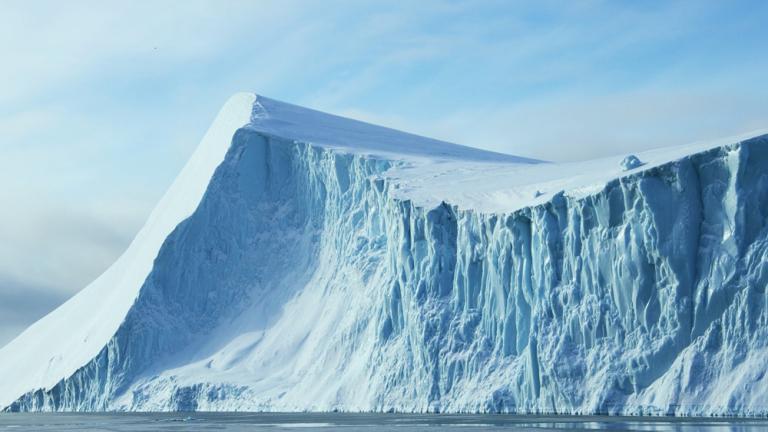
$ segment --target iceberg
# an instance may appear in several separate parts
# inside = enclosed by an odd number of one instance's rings
[[[0,350],[0,408],[9,411],[356,411],[710,415],[768,415],[768,135],[759,131],[739,137],[639,153],[629,163],[620,156],[584,162],[553,163],[460,146],[318,112],[253,94],[237,94],[225,104],[201,144],[125,253],[96,280]]]

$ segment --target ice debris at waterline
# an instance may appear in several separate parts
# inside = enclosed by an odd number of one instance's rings
[[[768,259],[768,136],[746,137],[640,153],[643,167],[626,173],[618,157],[578,163],[555,164],[467,148],[338,117],[243,93],[226,103],[200,146],[123,256],[97,280],[0,350],[0,405],[7,410],[246,410],[449,411],[732,415],[768,415]]]

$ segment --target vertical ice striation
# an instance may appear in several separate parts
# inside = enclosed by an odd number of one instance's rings
[[[194,213],[168,234],[120,327],[93,359],[54,385],[15,396],[8,410],[370,410],[744,415],[768,413],[767,298],[768,139],[764,136],[660,161],[643,155],[644,169],[614,177],[589,190],[582,187],[547,195],[537,191],[554,187],[519,184],[515,190],[528,201],[501,211],[488,211],[459,202],[422,200],[431,184],[409,174],[412,169],[439,180],[441,169],[457,177],[509,165],[511,178],[549,169],[545,164],[440,143],[313,112],[259,97],[251,123],[239,129]],[[398,155],[397,141],[413,143]],[[353,147],[355,140],[367,140],[368,146]],[[308,129],[285,126],[296,121]]]

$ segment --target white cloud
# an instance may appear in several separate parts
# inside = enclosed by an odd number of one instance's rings
[[[495,109],[485,109],[474,107],[461,108],[426,123],[413,118],[375,114],[356,108],[343,109],[339,111],[342,115],[419,134],[495,151],[553,161],[575,161],[702,141],[718,139],[764,128],[768,125],[768,91],[756,91],[750,94],[734,94],[726,88],[699,89],[691,92],[651,88],[643,90],[620,92],[600,96],[577,94],[562,94],[532,102],[528,101]]]
[[[256,26],[268,36],[272,31],[272,23],[288,20],[301,9],[295,1],[261,2],[231,0],[219,3],[198,0],[181,3],[166,1],[109,2],[85,1],[61,2],[56,1],[44,2],[9,1],[3,3],[0,18],[0,53],[5,67],[0,68],[0,82],[4,82],[4,90],[0,95],[0,104],[30,99],[62,85],[71,86],[74,82],[95,78],[113,68],[126,68],[137,72],[146,68],[166,69],[180,63],[213,57],[221,48],[247,36]]]
[[[35,321],[63,302],[67,298],[60,294],[50,292],[49,290],[22,283],[11,279],[0,277],[0,348]]]
[[[122,253],[126,246],[143,222],[147,210],[142,203],[120,203],[117,199],[103,204],[89,202],[82,200],[71,203],[53,202],[49,199],[42,199],[31,191],[23,196],[10,197],[13,204],[0,213],[0,266],[0,279],[10,279],[64,294],[70,294],[79,290],[96,277]],[[3,194],[4,201],[9,198],[7,194]]]

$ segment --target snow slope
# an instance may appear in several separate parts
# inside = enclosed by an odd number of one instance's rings
[[[768,414],[767,299],[768,136],[748,136],[638,154],[640,167],[623,160],[626,155],[580,163],[555,164],[463,147],[334,116],[245,93],[229,100],[189,163],[125,254],[100,278],[0,350],[0,406],[12,410],[305,410],[493,411],[584,413]]]
[[[214,171],[223,159],[234,131],[249,121],[255,94],[241,94],[233,97],[225,104],[195,153],[155,209],[126,252],[102,275],[66,303],[34,324],[0,351],[0,405],[7,405],[20,394],[35,388],[49,388],[62,379],[70,376],[79,368],[95,357],[117,330],[135,299],[144,280],[152,269],[153,261],[164,240],[179,223],[195,211]]]

